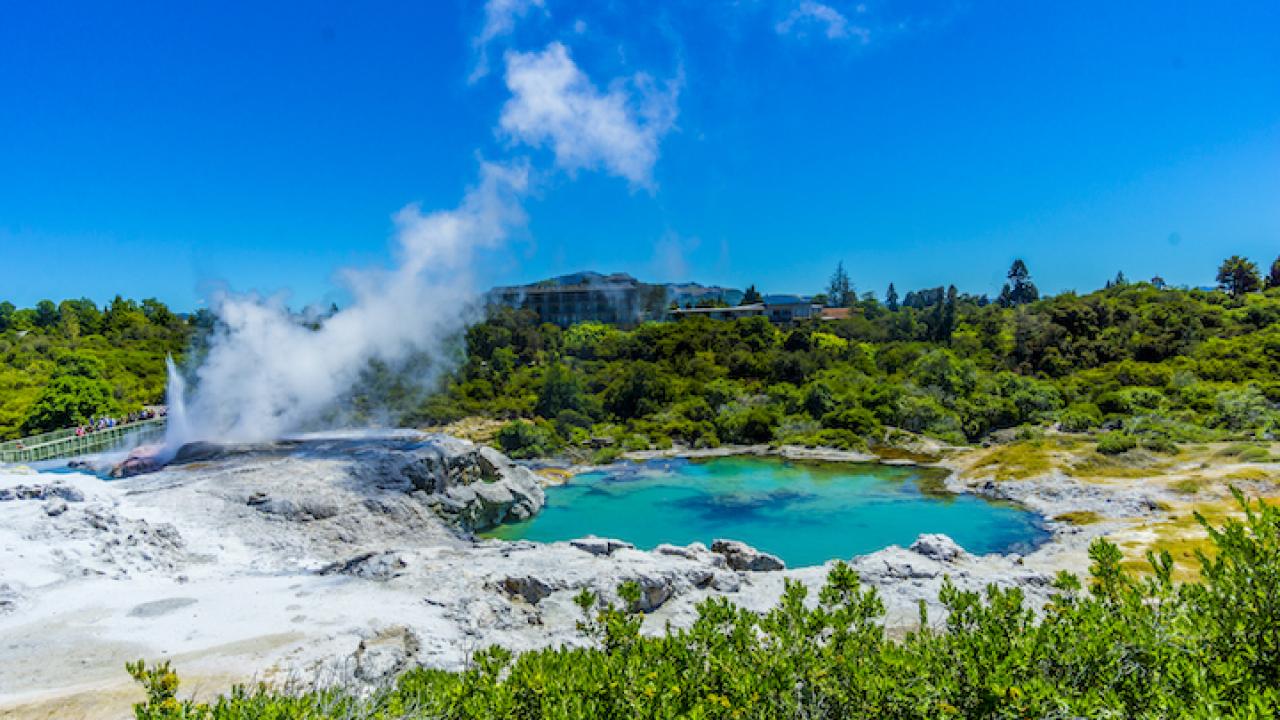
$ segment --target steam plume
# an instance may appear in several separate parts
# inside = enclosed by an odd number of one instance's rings
[[[437,371],[444,363],[443,342],[466,324],[465,302],[476,294],[474,263],[476,251],[497,246],[525,219],[520,200],[528,185],[528,166],[521,162],[506,164],[482,163],[479,183],[467,193],[458,208],[425,214],[414,204],[396,214],[397,266],[391,270],[348,271],[343,278],[354,302],[325,321],[318,330],[303,326],[290,315],[281,298],[226,294],[214,298],[214,310],[221,323],[197,372],[194,394],[186,399],[186,408],[172,401],[165,449],[171,453],[188,441],[203,439],[237,442],[270,440],[296,430],[319,415],[353,386],[370,359],[396,364],[412,353],[424,353]]]

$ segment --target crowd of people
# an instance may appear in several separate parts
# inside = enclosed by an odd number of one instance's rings
[[[130,413],[120,419],[112,416],[91,417],[88,423],[77,426],[76,431],[77,437],[82,437],[94,432],[110,429],[119,426],[162,417],[166,414],[164,408],[144,408],[146,409]]]

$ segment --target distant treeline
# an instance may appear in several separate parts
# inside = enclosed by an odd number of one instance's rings
[[[570,448],[639,448],[679,442],[694,445],[779,441],[855,448],[879,437],[888,425],[956,442],[973,441],[999,429],[1056,423],[1068,431],[1104,427],[1122,432],[1114,441],[1168,448],[1171,442],[1276,432],[1280,391],[1280,259],[1265,278],[1254,263],[1233,255],[1218,270],[1219,290],[1169,289],[1159,278],[1132,284],[1121,275],[1097,292],[1042,298],[1022,260],[1010,267],[1009,281],[995,299],[959,293],[953,285],[899,293],[891,284],[882,302],[869,293],[858,296],[842,266],[818,300],[851,308],[848,318],[780,328],[759,317],[727,322],[697,318],[625,329],[590,322],[565,329],[541,324],[531,312],[498,307],[456,342],[467,354],[442,387],[424,401],[414,374],[428,375],[415,361],[394,370],[374,362],[336,414],[434,424],[476,415],[511,420],[499,440],[516,455],[538,455]],[[117,297],[101,309],[91,300],[42,301],[27,309],[0,301],[0,439],[73,426],[97,416],[126,414],[164,399],[166,354],[183,355],[217,323],[208,310],[181,317],[155,299],[135,301]],[[299,316],[314,327],[325,319]]]
[[[1173,289],[1156,282],[1130,283],[1121,276],[1099,291],[1040,299],[1021,261],[1010,271],[1010,283],[997,301],[958,294],[954,287],[910,293],[906,303],[890,292],[883,303],[869,296],[850,299],[850,318],[779,327],[760,317],[727,321],[693,318],[671,323],[650,323],[628,330],[589,322],[564,329],[539,323],[531,313],[499,307],[467,333],[467,360],[446,386],[410,417],[415,422],[448,422],[472,414],[512,420],[499,435],[500,445],[513,454],[535,456],[572,448],[610,448],[602,454],[651,446],[778,442],[857,448],[882,437],[887,425],[959,443],[976,441],[999,429],[1056,424],[1069,432],[1101,428],[1116,431],[1107,447],[1124,449],[1142,443],[1155,450],[1171,450],[1176,442],[1276,434],[1280,420],[1280,288],[1227,275],[1222,290]]]
[[[0,302],[0,440],[79,425],[94,417],[121,416],[164,400],[166,354],[180,355],[187,350],[195,323],[207,315],[189,319],[178,316],[157,300],[149,299],[138,302],[117,297],[101,309],[91,300],[42,301],[32,308],[17,308],[10,302]]]

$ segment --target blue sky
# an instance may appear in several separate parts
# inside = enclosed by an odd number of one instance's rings
[[[0,296],[25,305],[45,297],[155,296],[190,310],[214,287],[290,293],[295,304],[342,299],[339,270],[393,263],[394,213],[411,202],[429,209],[454,207],[477,180],[477,163],[527,160],[535,181],[522,202],[527,221],[480,269],[485,283],[524,281],[575,270],[626,271],[647,279],[759,286],[771,292],[816,292],[842,259],[860,290],[908,289],[954,282],[964,291],[995,293],[1012,258],[1022,255],[1044,290],[1092,289],[1116,273],[1208,285],[1222,256],[1241,252],[1269,266],[1280,243],[1280,3],[1025,3],[750,0],[659,3],[490,0],[490,4],[443,1],[406,3],[6,3],[0,16]],[[543,70],[578,72],[575,88],[600,115],[550,120],[537,112]]]

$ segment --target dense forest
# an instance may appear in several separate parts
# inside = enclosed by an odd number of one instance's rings
[[[169,665],[130,664],[129,670],[147,689],[148,699],[135,708],[139,720],[286,718],[434,718],[438,719],[539,718],[681,718],[722,719],[827,718],[1273,718],[1280,707],[1280,531],[1280,509],[1240,499],[1246,518],[1209,528],[1213,551],[1201,557],[1200,582],[1174,583],[1169,553],[1149,556],[1151,575],[1140,579],[1123,571],[1120,548],[1100,538],[1090,547],[1091,577],[1087,583],[1064,571],[1055,580],[1056,595],[1041,614],[1028,607],[1019,589],[991,587],[982,595],[944,585],[939,599],[949,612],[945,621],[931,620],[921,606],[921,630],[893,639],[879,622],[885,607],[874,589],[861,586],[854,570],[836,562],[817,598],[807,599],[805,586],[790,580],[777,607],[760,615],[738,607],[725,597],[705,600],[692,627],[651,638],[640,634],[639,587],[632,582],[619,588],[620,604],[603,604],[587,590],[578,596],[585,647],[548,649],[515,654],[500,648],[481,649],[464,672],[411,669],[391,688],[366,696],[339,685],[308,692],[292,692],[264,685],[242,687],[207,704],[178,699],[179,679]]]
[[[122,415],[164,400],[166,354],[180,356],[189,346],[194,323],[173,313],[165,305],[153,299],[137,302],[117,297],[101,309],[89,299],[69,300],[56,304],[45,299],[32,308],[18,309],[10,302],[0,302],[0,440],[74,426],[94,417]]]
[[[1000,429],[1055,425],[1065,431],[1107,430],[1102,448],[1119,451],[1143,444],[1156,451],[1173,449],[1174,443],[1234,437],[1271,437],[1280,427],[1280,266],[1266,282],[1249,261],[1234,257],[1223,263],[1218,290],[1168,288],[1159,280],[1130,283],[1121,276],[1096,292],[1041,298],[1021,260],[1009,271],[1010,281],[995,301],[958,293],[954,287],[911,292],[901,299],[891,285],[883,303],[869,295],[855,296],[838,270],[830,297],[843,293],[851,309],[850,318],[778,327],[759,317],[728,321],[697,318],[644,324],[631,330],[587,322],[564,329],[541,323],[530,312],[498,307],[466,333],[466,361],[443,390],[410,415],[417,422],[442,423],[477,415],[511,420],[498,434],[499,445],[515,456],[533,456],[580,448],[596,448],[598,456],[653,446],[780,442],[859,449],[884,437],[886,428],[898,428],[955,443],[975,442]]]

